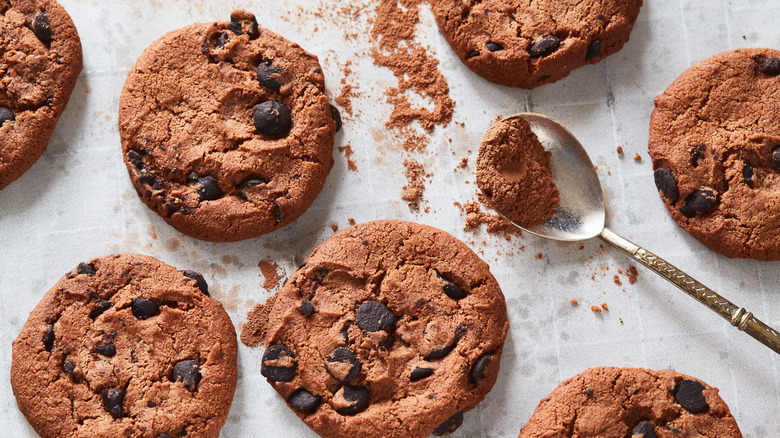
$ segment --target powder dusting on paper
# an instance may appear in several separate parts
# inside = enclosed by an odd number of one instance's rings
[[[265,338],[269,315],[275,301],[276,295],[269,297],[265,304],[257,304],[248,314],[248,320],[244,325],[241,332],[240,339],[243,344],[249,347],[255,347],[263,344]]]
[[[258,265],[264,278],[264,281],[262,287],[268,290],[272,289],[278,286],[283,276],[278,273],[280,267],[274,262],[264,261],[260,261]]]

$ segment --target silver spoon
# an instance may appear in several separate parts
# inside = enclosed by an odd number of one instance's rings
[[[560,241],[581,241],[598,237],[663,277],[688,294],[717,313],[732,324],[776,352],[780,355],[780,333],[754,317],[752,313],[736,305],[653,253],[615,234],[605,226],[605,209],[600,182],[593,164],[583,146],[563,125],[544,115],[533,113],[523,113],[508,117],[502,121],[521,118],[529,122],[530,127],[546,150],[550,152],[553,169],[553,181],[559,190],[561,201],[554,215],[542,224],[528,228],[515,224],[522,229],[538,236]]]

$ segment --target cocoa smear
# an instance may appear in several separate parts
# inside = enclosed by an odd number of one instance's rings
[[[275,262],[264,261],[260,261],[258,265],[264,278],[264,281],[262,287],[268,290],[272,289],[278,286],[283,276],[278,273],[279,267]]]
[[[243,344],[249,347],[255,347],[264,344],[267,325],[270,313],[276,298],[275,294],[269,298],[264,304],[256,304],[252,310],[248,312],[248,319],[241,330],[240,339]]]
[[[478,195],[478,201],[472,201],[462,204],[455,202],[454,204],[462,210],[466,215],[464,231],[474,232],[482,225],[486,225],[486,231],[489,233],[503,236],[506,240],[510,240],[512,236],[522,236],[522,230],[498,214],[491,214],[483,211],[481,205],[485,203],[484,197],[480,192]]]
[[[349,170],[355,172],[357,171],[357,167],[355,161],[350,158],[354,153],[350,143],[348,143],[344,146],[338,147],[339,152],[343,153],[347,161],[347,165]]]

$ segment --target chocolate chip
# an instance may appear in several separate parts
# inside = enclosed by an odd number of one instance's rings
[[[467,55],[467,59],[470,59],[476,57],[480,55],[480,52],[476,50],[471,50]]]
[[[95,352],[96,353],[107,357],[111,357],[115,356],[116,352],[116,349],[113,343],[108,343],[108,344],[96,346],[94,350]]]
[[[74,375],[76,369],[76,365],[71,361],[69,360],[65,360],[63,364],[64,369],[67,374]]]
[[[32,25],[32,29],[37,38],[46,45],[50,45],[52,37],[51,27],[49,22],[47,13],[44,11],[38,14],[35,18]]]
[[[763,73],[771,76],[775,76],[780,74],[780,59],[764,57],[763,55],[758,55],[754,58],[759,64],[758,69]]]
[[[251,187],[268,184],[267,183],[267,181],[257,178],[249,178],[238,186],[239,189],[243,190],[249,187]]]
[[[90,318],[95,319],[107,310],[113,306],[109,300],[101,299],[95,306],[90,313]]]
[[[95,275],[96,271],[93,267],[86,263],[82,262],[78,265],[77,270],[77,274],[85,274],[91,276]]]
[[[560,44],[560,38],[553,35],[547,35],[532,45],[529,50],[529,55],[533,58],[545,57],[557,50]]]
[[[15,118],[13,113],[9,108],[0,106],[0,126],[2,126],[5,122],[9,121],[13,121]]]
[[[395,317],[389,309],[381,303],[377,301],[368,301],[361,304],[356,313],[356,321],[358,326],[362,329],[371,332],[375,332],[381,330],[386,330],[394,325],[395,321]]]
[[[592,397],[593,395],[593,390],[588,388],[587,390],[586,388],[584,392],[588,397]]]
[[[156,403],[152,401],[147,401],[147,407],[152,408],[153,408],[157,406],[157,403]]]
[[[231,20],[226,28],[237,35],[246,34],[250,36],[250,39],[256,39],[259,35],[259,25],[254,15],[238,12],[231,13]]]
[[[773,169],[780,171],[780,146],[778,146],[773,149],[772,154],[772,165]]]
[[[125,394],[123,390],[118,388],[107,388],[102,393],[102,399],[105,409],[115,418],[120,418],[124,417],[123,406],[123,401]]]
[[[434,369],[426,368],[421,368],[415,367],[412,371],[410,375],[410,381],[415,382],[426,378],[434,374]]]
[[[48,352],[52,352],[53,346],[55,339],[54,327],[50,323],[46,327],[46,331],[42,337],[42,341],[45,349]]]
[[[216,47],[219,48],[223,48],[228,42],[231,36],[227,33],[220,33],[216,41]]]
[[[703,145],[698,145],[692,150],[691,155],[691,163],[692,167],[696,168],[698,165],[698,161],[701,156],[706,149],[707,148]]]
[[[363,411],[369,406],[369,392],[366,388],[357,386],[343,386],[334,396],[334,400],[347,405],[336,409],[336,412],[342,415],[354,415]]]
[[[379,348],[383,350],[387,350],[391,349],[395,341],[395,337],[391,334],[387,333],[383,340],[379,342]]]
[[[217,200],[223,195],[216,180],[213,176],[209,175],[199,177],[193,173],[190,175],[190,179],[195,181],[199,186],[196,191],[201,201]]]
[[[635,426],[632,430],[631,438],[657,438],[657,435],[655,433],[653,425],[647,421],[642,421]]]
[[[134,300],[133,299],[131,307],[133,315],[138,319],[143,320],[155,315],[159,312],[159,307],[157,303],[151,300],[144,298],[138,298]]]
[[[147,167],[139,153],[133,150],[129,150],[127,154],[128,159],[133,166],[139,171]]]
[[[682,407],[692,413],[700,413],[706,411],[709,407],[704,396],[703,392],[705,388],[700,382],[692,380],[686,379],[677,383],[674,391],[675,401]]]
[[[455,284],[451,282],[445,280],[446,284],[443,287],[445,294],[449,297],[455,300],[459,300],[466,297],[468,295],[466,291],[462,289]]]
[[[586,56],[586,61],[591,60],[601,55],[601,40],[593,40],[589,45],[587,49]]]
[[[281,209],[281,208],[277,200],[273,200],[274,211],[275,217],[278,223],[280,223],[285,220],[286,215]]]
[[[304,388],[300,388],[292,393],[288,399],[288,401],[292,406],[296,410],[311,414],[318,408],[322,401],[322,397],[314,395]]]
[[[668,199],[671,202],[676,202],[679,196],[678,187],[676,179],[669,169],[662,167],[655,170],[654,175],[655,184],[658,190],[660,190],[664,197]]]
[[[327,357],[325,362],[325,366],[328,371],[333,377],[342,382],[348,382],[357,377],[361,369],[361,365],[354,352],[347,348],[343,347],[338,347],[332,351]]]
[[[301,304],[301,311],[305,316],[309,316],[314,313],[315,309],[311,301],[307,300],[303,300]]]
[[[198,385],[201,380],[202,376],[200,372],[200,364],[195,360],[183,360],[176,363],[174,366],[169,379],[173,382],[182,381],[187,389],[191,391],[197,390]]]
[[[257,131],[263,134],[274,136],[284,133],[289,130],[292,123],[289,110],[281,103],[273,100],[269,100],[261,103],[254,106],[253,111],[253,120]]]
[[[486,43],[486,47],[490,52],[494,52],[503,50],[503,46],[502,46],[499,44],[491,42]]]
[[[256,71],[258,80],[260,84],[274,91],[279,92],[281,85],[273,75],[279,75],[283,72],[272,65],[272,60],[268,59],[263,59],[259,64]]]
[[[492,358],[492,355],[484,355],[477,360],[472,367],[470,374],[470,380],[472,384],[476,385],[483,379],[485,370],[488,366]]]
[[[292,380],[296,373],[297,369],[297,364],[296,357],[290,349],[285,346],[280,344],[276,344],[266,349],[261,362],[261,375],[274,382],[286,382]]]
[[[339,132],[342,128],[343,125],[339,110],[333,105],[331,104],[330,106],[331,116],[334,121],[336,124],[336,132]]]
[[[208,285],[207,283],[201,274],[195,271],[189,270],[181,270],[182,274],[187,277],[196,281],[196,285],[201,292],[206,296],[210,296],[208,289]]]
[[[716,199],[716,197],[713,191],[708,189],[703,189],[699,190],[696,190],[687,197],[684,205],[680,208],[680,212],[687,216],[690,216],[696,213],[702,213],[706,212],[713,207]]]
[[[745,163],[742,173],[744,181],[750,188],[754,187],[755,183],[754,176],[755,178],[754,166],[749,163]]]
[[[449,344],[442,346],[438,348],[434,348],[423,358],[426,360],[430,360],[441,359],[447,356],[456,346],[459,340],[465,332],[466,328],[462,325],[458,325],[456,329],[453,337]]]
[[[443,436],[448,435],[458,429],[461,425],[463,421],[463,412],[459,411],[446,420],[433,431],[433,435],[438,436]]]

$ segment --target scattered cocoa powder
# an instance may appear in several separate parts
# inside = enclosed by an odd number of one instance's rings
[[[633,285],[634,284],[636,283],[638,274],[636,267],[632,266],[627,270],[627,272],[629,284]]]
[[[352,148],[350,143],[348,143],[344,146],[338,147],[339,152],[343,153],[347,161],[347,166],[350,171],[357,171],[357,167],[355,162],[351,158],[354,152]]]
[[[574,299],[573,299],[569,301],[572,306],[578,306],[579,304],[578,300]]]
[[[264,281],[262,287],[268,290],[272,289],[278,286],[283,276],[278,273],[279,267],[275,262],[264,261],[260,261],[258,265],[264,278]]]
[[[269,315],[277,296],[273,295],[263,304],[256,304],[252,310],[248,312],[248,319],[241,330],[240,339],[243,344],[249,347],[255,347],[263,344],[264,342]]]
[[[462,157],[461,160],[457,166],[457,168],[463,169],[467,167],[468,165],[468,157]]]
[[[509,241],[511,236],[522,236],[522,230],[498,214],[490,214],[482,211],[480,203],[476,201],[473,201],[462,204],[457,202],[453,203],[462,210],[466,215],[464,231],[468,231],[473,232],[484,224],[488,233],[501,235]],[[481,193],[478,197],[482,197]]]
[[[426,175],[424,166],[421,163],[407,158],[404,162],[405,171],[404,173],[409,183],[403,187],[404,192],[402,196],[402,199],[408,202],[410,207],[416,210],[419,209],[419,204],[422,200],[422,197],[425,186],[425,179]]]
[[[622,286],[622,281],[620,279],[619,275],[615,274],[617,275],[614,275],[614,283],[619,286]]]
[[[349,116],[353,116],[352,97],[355,97],[359,94],[353,90],[353,85],[349,84],[344,84],[341,89],[340,93],[334,100]]]

